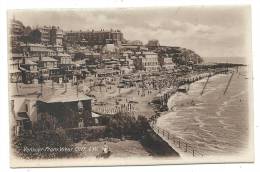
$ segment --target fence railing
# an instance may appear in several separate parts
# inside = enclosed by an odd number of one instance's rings
[[[177,137],[170,133],[166,130],[152,124],[151,125],[151,126],[156,133],[159,134],[160,134],[165,138],[172,143],[181,150],[188,153],[191,153],[193,157],[201,157],[204,155],[200,152],[199,152],[197,148],[193,145],[189,143],[183,139]]]
[[[112,106],[107,105],[109,106],[94,106],[92,107],[92,111],[103,114],[110,114],[125,113],[133,113],[133,115],[136,111],[135,107],[131,105],[132,106],[127,106],[123,107],[119,106],[115,106],[111,105]]]

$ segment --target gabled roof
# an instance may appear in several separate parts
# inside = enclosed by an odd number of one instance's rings
[[[52,91],[48,94],[43,95],[39,100],[46,103],[60,103],[71,102],[80,101],[91,100],[91,98],[85,95],[81,92],[78,92],[78,95],[76,89],[70,89],[68,87],[66,92],[64,87],[64,89],[60,89]]]
[[[12,58],[21,58],[25,56],[21,53],[13,53],[11,54]]]
[[[56,62],[59,61],[55,59],[50,57],[42,57],[41,61],[48,62]]]
[[[96,72],[99,74],[107,73],[111,73],[118,72],[117,70],[107,69],[96,69]]]
[[[38,62],[40,57],[31,57],[30,60],[34,62]]]
[[[58,53],[57,56],[64,57],[72,57],[68,54],[64,53]]]
[[[157,53],[151,52],[143,52],[144,55],[157,55]]]
[[[28,65],[38,65],[36,63],[28,59],[25,59],[25,64]]]

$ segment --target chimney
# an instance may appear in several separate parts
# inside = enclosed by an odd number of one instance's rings
[[[42,54],[40,54],[39,61],[42,61]]]

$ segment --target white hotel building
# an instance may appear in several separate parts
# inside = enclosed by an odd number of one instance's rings
[[[142,65],[145,71],[148,72],[154,72],[159,71],[160,67],[158,59],[158,54],[153,52],[143,52]]]
[[[164,60],[163,69],[168,70],[172,70],[176,67],[175,62],[174,64],[172,58],[168,57],[165,57]]]

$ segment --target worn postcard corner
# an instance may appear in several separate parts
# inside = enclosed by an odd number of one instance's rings
[[[10,50],[8,56],[9,100],[11,163],[11,167],[91,166],[136,165],[207,163],[254,162],[253,131],[251,38],[250,8],[246,6],[183,6],[183,7],[112,9],[81,10],[77,9],[40,9],[8,10],[8,45]]]

